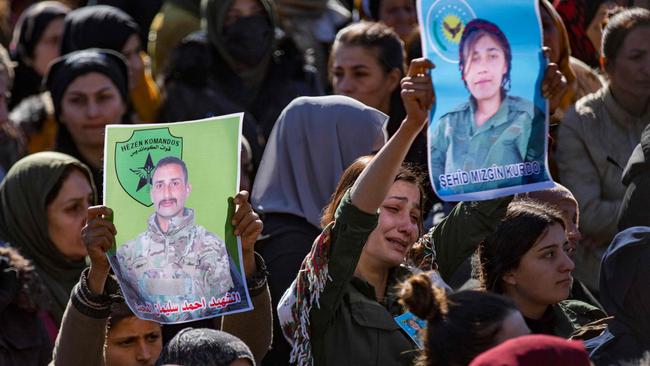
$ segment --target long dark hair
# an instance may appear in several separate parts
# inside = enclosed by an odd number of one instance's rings
[[[504,288],[502,282],[502,276],[509,271],[517,268],[521,259],[548,230],[551,225],[558,224],[564,229],[564,224],[560,212],[548,205],[528,200],[523,200],[510,203],[504,219],[500,222],[495,231],[486,238],[479,246],[480,272],[479,276],[483,287],[491,292],[504,293]]]

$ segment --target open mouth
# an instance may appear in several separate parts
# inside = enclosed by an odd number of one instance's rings
[[[386,241],[395,249],[402,253],[406,252],[406,251],[408,247],[408,243],[404,240],[397,238],[386,238]]]
[[[176,202],[176,200],[172,200],[174,199],[170,200],[164,200],[160,202],[159,206],[162,207],[169,207],[173,206]]]

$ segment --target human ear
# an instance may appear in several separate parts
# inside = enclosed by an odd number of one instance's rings
[[[188,196],[191,193],[192,187],[190,183],[188,182],[186,186],[186,192]]]
[[[517,284],[516,277],[515,279],[515,274],[511,271],[509,271],[502,276],[502,280],[507,284],[514,286]]]

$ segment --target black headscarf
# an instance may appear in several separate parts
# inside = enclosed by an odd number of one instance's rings
[[[228,10],[236,0],[205,0],[202,4],[202,28],[206,31],[209,41],[216,49],[220,57],[232,71],[236,70],[237,60],[228,50],[224,35],[225,29],[224,24]],[[247,97],[246,104],[253,102],[266,75],[269,63],[271,59],[273,51],[276,46],[274,36],[273,40],[263,56],[260,57],[260,62],[256,65],[244,71],[240,71],[237,73],[242,81]],[[258,0],[266,12],[268,22],[272,31],[278,27],[278,22],[277,15],[274,4],[271,0]]]
[[[70,83],[80,76],[92,72],[98,72],[109,78],[117,88],[126,106],[128,99],[128,71],[125,60],[121,54],[112,50],[92,49],[87,49],[62,56],[53,62],[44,81],[45,88],[50,92],[55,112],[55,117],[58,124],[57,134],[55,142],[55,150],[75,157],[90,167],[95,182],[96,182],[101,196],[103,179],[101,172],[86,161],[80,153],[68,129],[60,122],[61,104],[63,96]]]
[[[35,48],[49,24],[54,20],[65,17],[70,10],[68,7],[56,1],[44,1],[32,5],[23,12],[19,18],[15,27],[10,48],[12,59],[17,63],[15,71],[16,75],[12,96],[9,106],[10,110],[23,99],[29,96],[36,94],[40,91],[42,76],[37,73],[29,64],[33,60]]]
[[[650,349],[650,291],[648,291],[648,280],[650,276],[650,227],[632,227],[617,234],[603,256],[600,277],[600,290],[601,302],[608,313],[614,317],[609,326],[610,332],[619,338],[632,337],[645,349]]]
[[[240,339],[228,333],[212,329],[201,328],[197,329],[189,328],[185,328],[174,336],[165,347],[158,362],[159,365],[168,364],[181,364],[185,366],[227,366],[237,359],[247,359],[254,366],[255,362],[252,353],[247,345]]]
[[[50,92],[55,112],[55,118],[59,121],[61,109],[61,102],[66,89],[77,77],[92,72],[98,72],[105,75],[114,83],[126,105],[128,98],[128,71],[126,63],[122,55],[118,52],[106,49],[86,49],[67,54],[57,59],[52,63],[44,81],[45,88]]]
[[[71,52],[91,48],[100,48],[113,50],[117,52],[121,52],[126,42],[130,36],[134,34],[138,35],[139,28],[136,22],[127,14],[121,10],[114,7],[102,5],[97,5],[80,8],[69,13],[65,18],[65,23],[61,46],[61,54],[64,55]]]

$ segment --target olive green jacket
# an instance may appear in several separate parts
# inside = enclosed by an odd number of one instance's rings
[[[319,299],[320,307],[316,306],[310,312],[312,353],[315,365],[355,365],[359,366],[374,365],[411,365],[415,354],[416,346],[393,319],[404,311],[397,302],[397,295],[393,285],[411,273],[406,267],[395,268],[390,275],[385,300],[381,303],[377,301],[374,286],[353,274],[368,236],[377,225],[378,215],[364,213],[352,205],[347,193],[337,212],[336,223],[332,229],[329,266],[329,275],[332,281],[328,281]]]

